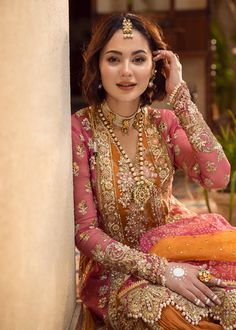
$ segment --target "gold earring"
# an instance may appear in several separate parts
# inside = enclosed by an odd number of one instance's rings
[[[156,75],[157,70],[154,70],[154,72],[149,82],[148,87],[151,88],[153,87],[154,83],[154,82]]]

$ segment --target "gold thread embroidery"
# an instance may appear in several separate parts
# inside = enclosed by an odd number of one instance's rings
[[[79,237],[81,241],[87,241],[89,238],[90,237],[88,233],[84,232],[83,232],[81,233],[80,233]]]
[[[235,323],[236,317],[236,290],[226,291],[223,289],[213,289],[214,291],[222,302],[222,304],[211,307],[202,308],[195,305],[185,298],[178,294],[169,290],[168,288],[150,284],[144,284],[129,290],[125,289],[120,292],[118,296],[118,300],[116,308],[117,313],[116,316],[116,329],[122,326],[126,325],[128,330],[129,325],[138,320],[142,320],[144,324],[151,326],[151,329],[158,329],[158,321],[161,317],[162,309],[171,304],[176,308],[190,324],[197,325],[205,317],[210,316],[215,319],[219,320],[224,329],[232,329]]]
[[[216,166],[214,162],[207,161],[206,164],[206,168],[207,172],[215,172],[216,170]]]
[[[83,158],[83,157],[85,154],[85,148],[83,144],[78,144],[76,147],[76,152],[78,156],[78,157]]]
[[[74,176],[78,176],[79,174],[79,164],[78,166],[77,162],[73,162],[73,174]]]
[[[179,119],[181,124],[184,128],[190,142],[197,152],[198,151],[209,153],[215,150],[217,153],[218,161],[222,160],[225,156],[222,147],[218,142],[213,134],[205,122],[201,114],[198,110],[195,104],[191,101],[191,97],[188,89],[186,83],[182,83],[171,103]]]
[[[82,200],[82,201],[78,203],[77,207],[79,211],[82,215],[85,215],[87,212],[87,206],[88,208],[86,201]]]
[[[111,152],[110,145],[110,140],[105,128],[102,123],[97,114],[95,118],[96,124],[96,136],[98,155],[96,164],[98,173],[97,187],[99,184],[99,191],[100,195],[99,204],[102,212],[100,212],[104,226],[109,235],[121,242],[124,242],[123,230],[119,213],[117,210],[117,197],[116,197],[113,179],[113,169]]]

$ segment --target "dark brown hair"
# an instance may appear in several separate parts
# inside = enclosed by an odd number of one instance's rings
[[[134,29],[140,32],[147,40],[151,50],[152,51],[160,49],[166,49],[167,46],[162,38],[162,32],[158,25],[139,15],[127,13],[128,14],[122,14],[114,14],[108,17],[97,25],[93,32],[91,40],[86,50],[83,55],[85,63],[84,69],[84,73],[82,81],[82,89],[84,97],[90,105],[99,105],[104,100],[106,93],[103,87],[100,90],[98,87],[101,80],[99,68],[99,59],[100,53],[116,31],[122,28],[122,24],[124,17],[131,20]],[[156,63],[155,68],[157,71],[153,82],[154,84],[151,90],[148,86],[141,96],[141,104],[149,104],[154,100],[163,100],[166,95],[165,84],[165,78],[162,71],[164,62],[161,60]]]

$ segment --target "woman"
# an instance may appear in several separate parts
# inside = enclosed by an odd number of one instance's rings
[[[90,105],[72,115],[73,157],[76,245],[81,252],[80,265],[80,293],[84,308],[83,329],[133,329],[230,329],[236,319],[231,317],[223,318],[221,314],[223,304],[218,297],[230,297],[228,306],[235,304],[235,292],[219,273],[219,269],[234,270],[235,230],[219,215],[198,215],[185,209],[172,195],[172,182],[175,168],[183,168],[190,177],[206,188],[221,188],[228,184],[230,169],[229,164],[221,148],[190,98],[188,89],[182,78],[181,64],[174,53],[166,50],[159,28],[142,17],[131,14],[117,14],[107,18],[96,30],[85,54],[85,71],[83,81],[84,94]],[[188,256],[189,238],[201,238],[194,247],[210,241],[209,248],[222,242],[222,233],[231,238],[227,242],[230,252],[224,256],[225,246],[214,258],[215,265],[209,264],[212,260]],[[160,100],[168,96],[174,111],[153,109],[149,106],[153,100]],[[234,280],[236,276],[233,270],[227,279]],[[180,258],[173,253],[179,251]],[[212,266],[211,272],[205,268]],[[172,242],[173,237],[179,242]],[[164,248],[159,244],[164,241]]]

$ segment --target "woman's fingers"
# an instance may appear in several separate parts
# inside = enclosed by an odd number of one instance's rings
[[[212,278],[208,283],[209,286],[214,286],[223,287],[223,288],[228,286],[221,280],[222,279],[216,277],[212,277]]]
[[[203,291],[198,289],[196,286],[192,285],[191,288],[187,289],[196,297],[198,298],[196,299],[200,299],[200,300],[203,304],[208,306],[213,307],[215,306],[215,304],[207,295],[203,293]]]
[[[168,78],[170,73],[170,65],[167,63],[166,62],[163,69],[163,73],[166,78]]]
[[[153,51],[153,59],[154,63],[156,61],[163,60],[163,69],[162,73],[163,73],[166,79],[166,83],[165,85],[166,91],[169,95],[173,92],[175,87],[183,81],[182,76],[182,67],[177,57],[172,51],[164,50]]]
[[[190,301],[196,305],[200,307],[203,307],[204,309],[205,305],[201,300],[202,299],[200,299],[190,291],[188,290],[187,290],[183,293],[181,294],[184,296]]]
[[[215,306],[216,304],[220,306],[221,302],[215,293],[212,292],[207,286],[202,283],[198,281],[199,282],[193,283],[196,284],[192,286],[189,290],[199,298],[202,302],[211,307]]]
[[[207,283],[201,282],[203,281],[198,280],[194,282],[195,286],[206,296],[214,303],[220,305],[221,303],[221,302],[217,296],[208,286],[209,283],[214,283],[214,281],[217,281],[217,283],[222,283],[222,281],[221,280],[214,277]],[[213,284],[212,285],[213,287]],[[214,285],[215,287],[215,284]]]
[[[206,269],[208,266],[208,264],[204,264],[197,266],[199,269]]]
[[[155,60],[157,61],[161,59],[165,59],[167,60],[169,64],[175,64],[180,65],[179,59],[176,54],[175,55],[172,51],[162,50],[157,50],[159,51],[154,51],[153,54],[154,55],[153,60]]]

